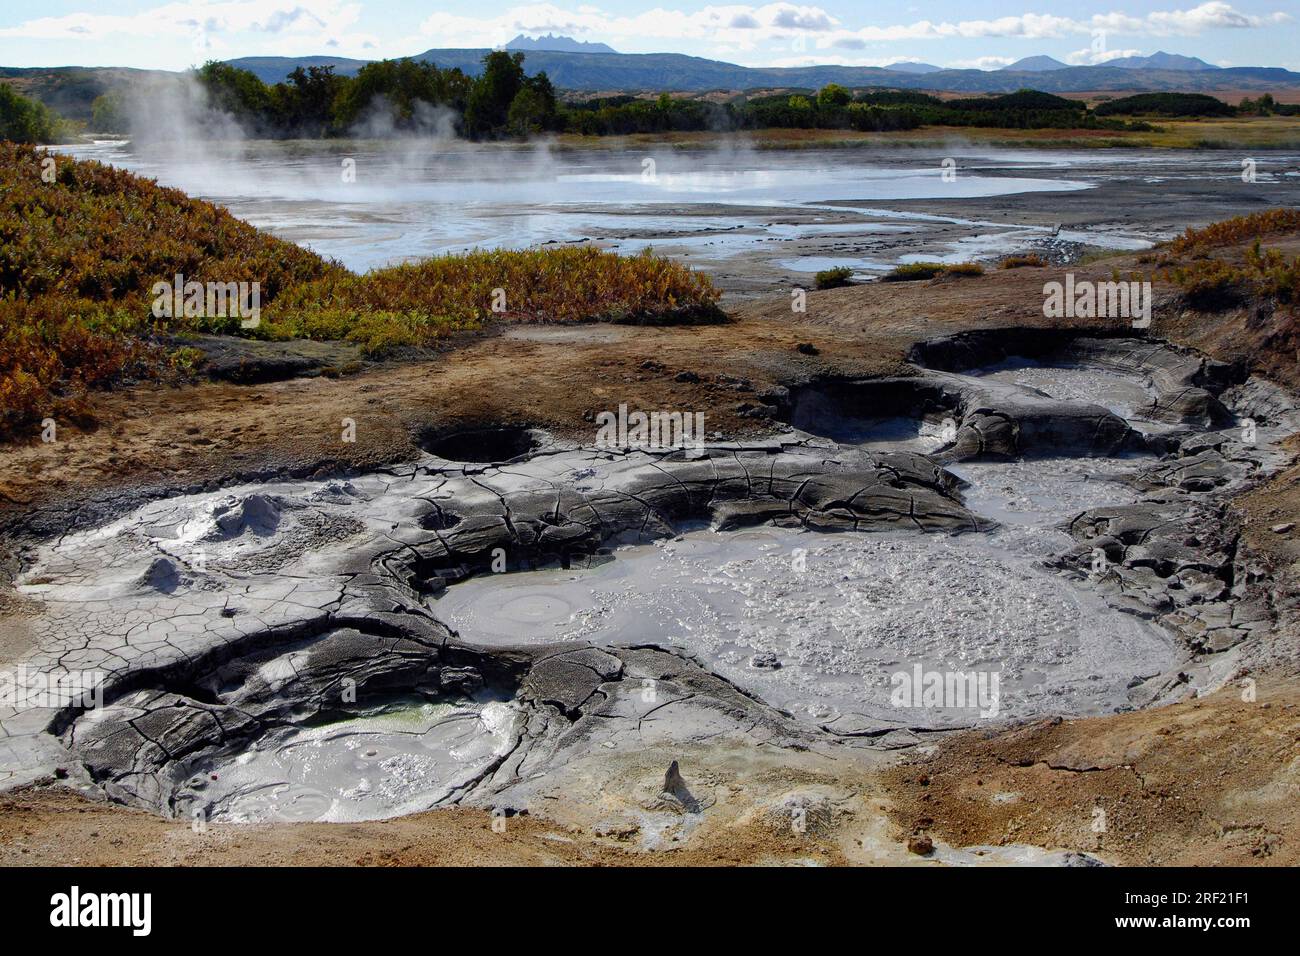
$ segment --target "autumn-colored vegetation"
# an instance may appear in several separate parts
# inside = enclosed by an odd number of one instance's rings
[[[1208,225],[1202,228],[1190,228],[1169,244],[1169,250],[1176,255],[1193,255],[1251,240],[1300,230],[1300,209],[1289,207],[1278,207],[1256,213],[1235,217]]]
[[[81,414],[88,391],[131,379],[162,378],[190,369],[195,353],[184,346],[184,335],[201,332],[287,339],[349,340],[373,357],[404,346],[429,346],[451,332],[479,329],[493,322],[696,321],[718,318],[718,294],[706,276],[650,254],[624,257],[587,247],[481,251],[356,274],[295,245],[264,234],[220,208],[103,164],[52,156],[29,146],[0,143],[0,439],[45,418]],[[187,281],[260,284],[261,322],[246,330],[236,317],[154,317],[152,288],[157,281],[172,283],[178,273]]]
[[[1031,253],[1029,254],[1011,255],[999,261],[998,266],[1001,270],[1030,267],[1044,267],[1048,264],[1040,255]]]
[[[852,269],[846,265],[825,270],[819,271],[815,274],[814,280],[815,288],[821,290],[843,287],[851,284]]]
[[[496,250],[438,257],[357,275],[341,270],[298,285],[277,298],[264,315],[268,335],[279,338],[348,339],[371,351],[397,345],[426,345],[447,332],[476,329],[491,321],[568,323],[590,321],[636,322],[695,321],[716,318],[718,294],[707,277],[668,260],[646,254],[624,257],[589,247],[561,247],[535,250]]]
[[[1242,263],[1213,258],[1196,258],[1187,263],[1169,266],[1163,274],[1181,288],[1187,304],[1202,311],[1230,307],[1250,301],[1269,301],[1275,304],[1289,306],[1300,302],[1300,257],[1289,257],[1274,249],[1263,249],[1261,239],[1256,239],[1247,250]]]

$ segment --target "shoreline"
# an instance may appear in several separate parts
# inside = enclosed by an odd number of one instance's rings
[[[1045,129],[1015,130],[1006,128],[926,126],[910,131],[860,132],[843,130],[778,128],[738,131],[700,131],[624,134],[602,136],[562,133],[525,140],[476,141],[412,135],[383,139],[351,138],[289,139],[249,139],[245,142],[279,143],[289,147],[310,145],[317,150],[328,145],[332,151],[345,152],[364,146],[380,148],[402,143],[437,142],[443,149],[484,150],[529,150],[541,146],[565,152],[618,151],[656,147],[691,152],[744,143],[758,150],[851,149],[873,148],[892,149],[938,148],[951,145],[954,140],[967,140],[971,146],[1008,149],[1151,149],[1220,151],[1245,148],[1276,151],[1300,150],[1300,117],[1272,116],[1210,120],[1150,118],[1157,130],[1149,132]],[[82,141],[131,139],[130,135],[87,132],[80,134]],[[1202,142],[1197,141],[1196,133],[1220,137]],[[56,143],[43,148],[56,149],[73,143]]]

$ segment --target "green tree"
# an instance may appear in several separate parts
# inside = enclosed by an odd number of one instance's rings
[[[522,53],[510,53],[503,51],[492,51],[483,58],[484,70],[475,82],[469,98],[465,114],[465,129],[472,136],[488,136],[507,128],[509,108],[525,83]]]
[[[386,110],[396,128],[411,129],[419,124],[421,104],[446,107],[458,113],[463,113],[474,81],[458,69],[443,70],[431,63],[407,59],[378,61],[366,64],[351,80],[344,80],[334,100],[333,113],[335,130],[343,132],[381,107]]]
[[[523,136],[561,128],[562,123],[558,110],[555,92],[547,74],[543,71],[532,77],[525,78],[523,85],[513,99],[507,112],[507,132],[514,135]]]
[[[837,84],[829,83],[817,93],[817,105],[822,109],[844,107],[853,99],[848,90]]]
[[[112,90],[97,97],[92,103],[92,130],[98,132],[124,133],[129,132],[130,125],[123,96],[119,90]]]
[[[543,131],[546,118],[545,106],[539,94],[533,89],[526,86],[515,96],[508,110],[508,130],[515,135],[524,136]]]
[[[272,94],[268,87],[254,73],[217,61],[209,61],[196,71],[196,78],[207,94],[212,106],[232,116],[242,125],[256,128],[266,126],[272,119]]]
[[[55,140],[59,127],[58,118],[41,103],[23,96],[6,84],[0,82],[0,139],[20,143],[47,143]]]
[[[304,70],[300,65],[289,76],[286,84],[277,85],[276,89],[281,102],[280,111],[282,124],[295,132],[306,135],[319,136],[331,125],[334,101],[344,83],[343,78],[335,75],[332,66],[311,66]]]

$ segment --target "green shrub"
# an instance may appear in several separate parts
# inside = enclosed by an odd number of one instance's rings
[[[817,272],[815,276],[815,288],[821,290],[842,287],[850,285],[850,278],[853,271],[848,267],[837,267]]]
[[[919,262],[898,265],[889,273],[882,277],[882,281],[890,282],[899,281],[913,281],[931,279],[945,271],[945,267],[942,263],[930,262]]]

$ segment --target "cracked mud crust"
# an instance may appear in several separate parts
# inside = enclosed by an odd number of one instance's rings
[[[147,391],[105,397],[100,430],[6,451],[0,459],[0,524],[10,548],[0,558],[0,621],[0,661],[102,669],[110,676],[109,706],[91,716],[71,710],[1,714],[0,853],[11,862],[111,862],[564,863],[1181,862],[1176,839],[1197,841],[1208,862],[1270,863],[1295,856],[1296,822],[1274,796],[1294,793],[1297,554],[1284,526],[1299,513],[1293,445],[1274,441],[1296,425],[1284,392],[1244,373],[1243,365],[1153,343],[1016,329],[1040,325],[1041,275],[989,275],[963,288],[849,289],[812,297],[807,317],[754,305],[725,327],[573,330],[475,342],[430,363],[377,369],[351,379],[198,386],[183,393]],[[612,543],[663,539],[691,520],[730,530],[768,523],[810,529],[985,535],[994,524],[968,508],[949,465],[965,461],[1135,454],[1151,456],[1129,479],[1139,501],[1083,510],[1066,527],[1076,546],[1052,557],[1062,578],[1090,581],[1112,606],[1179,636],[1185,663],[1131,686],[1133,704],[1184,701],[1135,713],[997,729],[954,737],[849,715],[813,727],[763,703],[686,653],[637,645],[479,647],[448,630],[428,598],[485,568],[498,547],[529,567],[594,557]],[[379,815],[454,803],[460,808],[379,821],[230,825],[261,797],[233,763],[255,741],[296,747],[304,729],[368,715],[339,708],[345,680],[382,702],[386,720],[412,688],[455,711],[508,699],[515,708],[496,748],[444,776],[412,806],[401,793],[380,793]],[[1142,373],[1149,394],[1140,431],[1109,409],[977,373],[1023,351],[1047,362],[1067,344],[1072,361]],[[705,408],[710,432],[754,438],[712,445],[702,458],[588,451],[592,412],[623,400],[638,408]],[[952,441],[936,454],[844,448],[805,432],[837,409],[895,405],[956,424]],[[1105,840],[1077,818],[1086,795],[1065,773],[1090,779],[1115,774]],[[1256,449],[1232,435],[1243,414],[1278,432]],[[664,768],[677,759],[691,800],[663,798]],[[1258,703],[1231,705],[1237,681],[1261,678]],[[290,786],[270,802],[283,808],[315,797]],[[357,443],[336,441],[340,418],[357,420]],[[187,822],[198,807],[218,808],[201,833]],[[969,776],[997,781],[987,807]],[[467,464],[420,456],[454,447]],[[70,819],[86,840],[57,844]],[[1185,815],[1138,811],[1173,800]],[[173,820],[103,802],[104,796]],[[1212,780],[1214,797],[1191,795]]]

